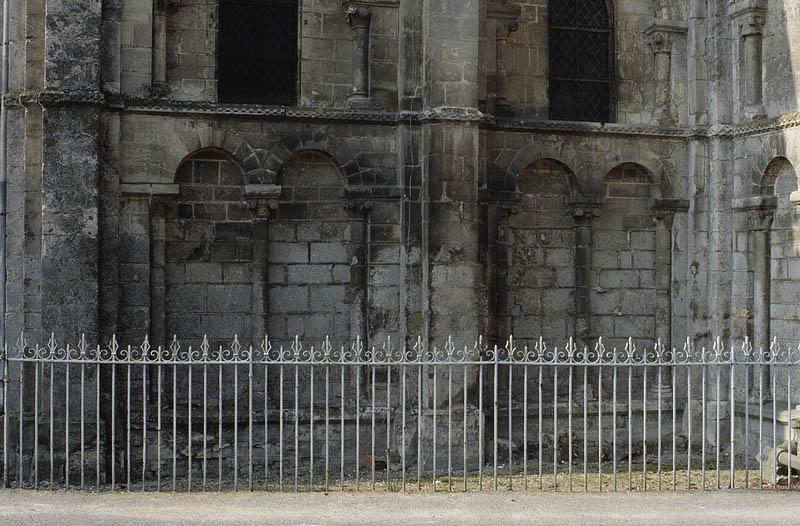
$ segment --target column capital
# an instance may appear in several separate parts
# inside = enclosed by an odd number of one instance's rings
[[[281,186],[268,184],[254,184],[245,186],[244,197],[255,219],[268,220],[272,211],[278,209],[278,201],[281,191]]]
[[[648,44],[656,55],[659,53],[670,54],[672,51],[673,42],[670,33],[666,31],[655,31],[648,34]]]
[[[518,5],[511,4],[509,0],[491,0],[487,8],[487,18],[495,20],[496,26],[496,38],[502,41],[506,40],[511,33],[519,30],[519,24],[518,20],[522,9]]]
[[[589,221],[595,217],[599,217],[603,204],[603,199],[601,196],[589,195],[572,195],[568,200],[568,205],[575,220]]]
[[[755,196],[753,197],[734,200],[733,205],[733,209],[738,212],[742,212],[746,214],[747,230],[756,231],[769,230],[771,226],[777,204],[777,200],[775,196]]]
[[[369,26],[371,15],[371,10],[369,6],[363,3],[357,1],[345,0],[342,4],[343,13],[346,21],[353,29],[364,28]]]
[[[736,0],[731,3],[728,9],[729,18],[736,22],[739,30],[740,36],[744,37],[749,35],[762,34],[767,12],[767,9],[764,0]]]

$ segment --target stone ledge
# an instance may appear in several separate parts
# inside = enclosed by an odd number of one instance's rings
[[[120,194],[125,195],[177,195],[179,192],[179,185],[175,184],[143,183],[122,183],[120,186]]]
[[[733,210],[739,210],[743,211],[752,210],[767,210],[776,208],[777,198],[774,196],[754,196],[749,198],[733,199],[732,206]]]

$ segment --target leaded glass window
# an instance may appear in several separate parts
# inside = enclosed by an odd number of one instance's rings
[[[220,102],[289,105],[296,103],[298,69],[298,0],[220,0],[219,27],[219,45],[217,66],[219,98]]]
[[[614,99],[613,25],[607,0],[552,0],[549,4],[549,52],[550,82],[549,86],[550,118],[556,120],[610,122],[614,115],[613,103]]]

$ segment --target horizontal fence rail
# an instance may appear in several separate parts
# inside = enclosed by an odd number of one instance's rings
[[[582,491],[795,488],[800,467],[800,408],[792,371],[800,362],[800,348],[783,348],[776,339],[768,349],[755,349],[748,339],[736,344],[717,339],[705,347],[687,339],[681,347],[668,348],[659,341],[646,346],[629,339],[618,349],[599,340],[589,347],[571,340],[552,348],[541,339],[521,346],[511,337],[502,345],[457,345],[450,338],[441,346],[394,346],[390,339],[380,347],[366,347],[360,339],[337,346],[328,339],[306,346],[298,337],[284,346],[265,338],[256,345],[212,345],[205,336],[196,346],[182,346],[175,337],[169,346],[120,346],[115,337],[105,346],[90,346],[83,337],[77,345],[30,345],[22,336],[14,346],[3,348],[2,476],[5,487],[58,488],[141,491],[271,490],[312,491],[379,489],[390,491],[519,489],[542,491]]]

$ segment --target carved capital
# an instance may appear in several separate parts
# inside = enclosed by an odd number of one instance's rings
[[[748,216],[748,226],[751,231],[764,231],[770,229],[774,218],[775,208],[760,208],[751,210]]]
[[[496,21],[496,36],[497,40],[504,41],[507,39],[512,32],[516,32],[519,28],[519,24],[516,19],[512,20],[506,19],[501,19]]]
[[[345,199],[343,202],[344,209],[355,215],[363,215],[373,209],[373,203],[370,199],[355,198],[353,199]]]
[[[342,4],[344,17],[347,22],[353,29],[364,28],[368,27],[370,22],[371,14],[369,7],[358,2],[346,1]]]
[[[648,44],[649,44],[654,53],[661,53],[670,54],[672,51],[673,42],[669,32],[665,31],[655,31],[649,34]]]
[[[577,225],[589,222],[592,219],[600,216],[603,204],[603,200],[601,196],[581,195],[570,197],[569,203],[570,211],[574,218]]]
[[[278,201],[281,191],[281,187],[277,185],[263,184],[245,185],[245,198],[253,216],[257,219],[267,220],[270,218],[271,212],[278,209]]]
[[[763,29],[765,22],[765,16],[759,12],[749,12],[742,15],[738,19],[738,24],[740,35],[743,37],[754,35],[760,35],[763,33]]]

